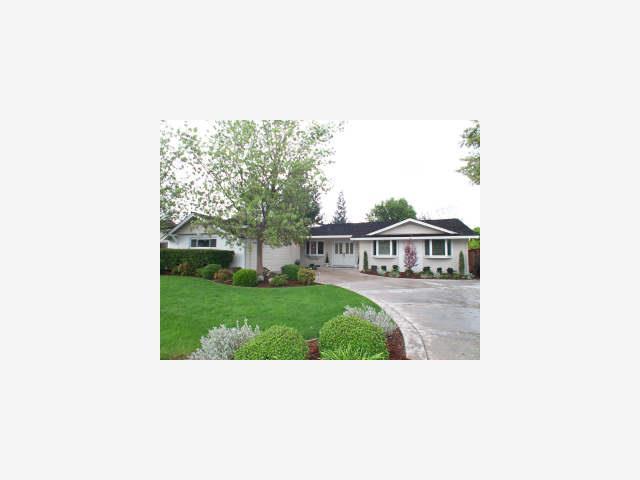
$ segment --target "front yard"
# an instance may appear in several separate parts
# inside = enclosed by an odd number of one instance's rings
[[[184,358],[199,347],[200,337],[206,334],[209,329],[224,323],[228,326],[235,326],[237,320],[241,322],[246,318],[251,325],[259,325],[263,330],[272,325],[283,325],[295,328],[307,339],[318,337],[319,328],[328,320],[342,313],[346,305],[357,306],[363,304],[376,305],[364,297],[350,291],[331,285],[315,285],[306,287],[286,288],[260,288],[238,287],[215,283],[201,278],[161,275],[160,282],[161,359]]]

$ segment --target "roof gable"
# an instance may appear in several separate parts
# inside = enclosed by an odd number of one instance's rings
[[[331,236],[350,235],[353,237],[363,237],[367,236],[376,237],[378,236],[383,237],[389,235],[389,228],[402,223],[403,225],[411,220],[416,224],[422,224],[424,228],[438,230],[437,233],[430,234],[426,232],[414,235],[445,235],[476,236],[477,234],[461,221],[456,218],[451,219],[433,219],[422,221],[412,219],[408,219],[402,222],[370,222],[321,225],[310,229],[311,236]],[[410,236],[412,233],[396,234],[402,236]]]
[[[386,235],[393,234],[414,234],[418,235],[425,234],[440,234],[442,233],[453,234],[457,233],[448,229],[427,223],[413,219],[407,219],[402,221],[372,232],[368,233],[367,236],[385,233]]]

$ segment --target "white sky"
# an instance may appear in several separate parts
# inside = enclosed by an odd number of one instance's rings
[[[391,197],[404,197],[415,209],[419,216],[425,214],[432,218],[459,218],[470,227],[480,226],[480,186],[472,185],[467,177],[455,171],[463,164],[459,159],[467,153],[459,147],[460,135],[465,128],[471,125],[470,121],[350,121],[346,122],[344,130],[335,140],[335,162],[326,170],[333,186],[322,200],[322,210],[325,222],[330,222],[334,214],[339,191],[343,189],[346,202],[348,222],[366,221],[365,216],[375,203]]]

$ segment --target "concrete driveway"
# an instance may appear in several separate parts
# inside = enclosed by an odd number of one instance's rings
[[[355,269],[322,267],[318,272],[317,282],[332,284],[349,289],[367,297],[378,304],[392,316],[403,333],[408,358],[414,359],[480,359],[480,282],[476,280],[422,280],[378,277],[360,273]]]

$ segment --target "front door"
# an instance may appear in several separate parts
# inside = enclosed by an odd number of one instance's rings
[[[334,254],[333,265],[338,266],[347,266],[352,267],[356,265],[356,257],[354,247],[354,242],[336,242],[334,245]]]

